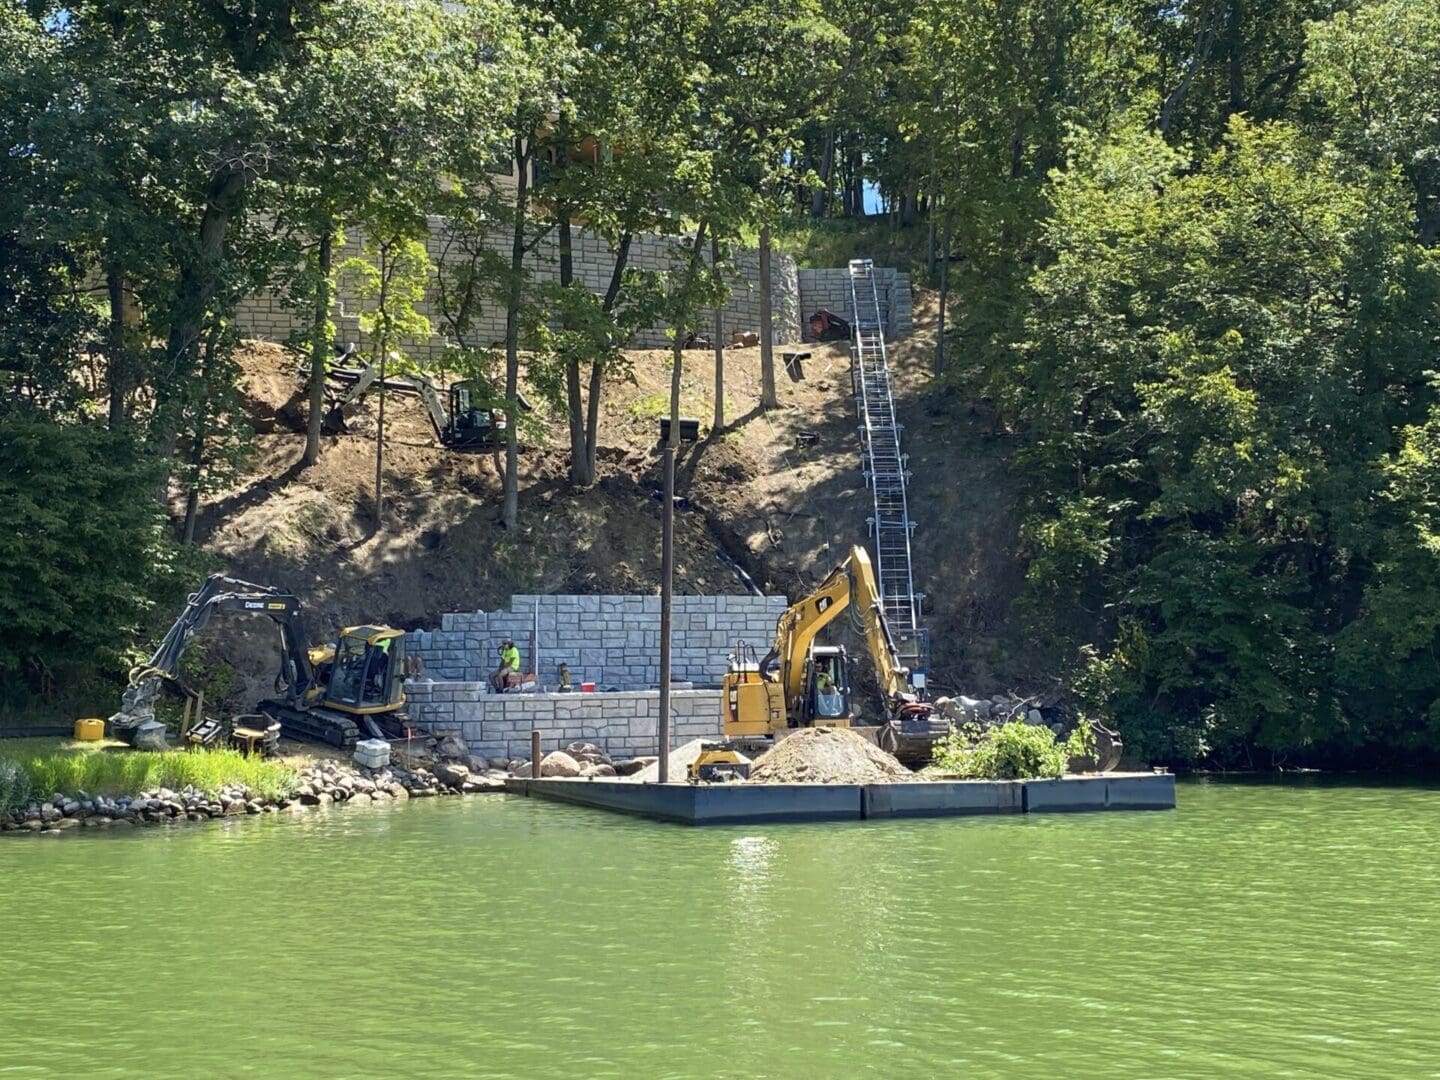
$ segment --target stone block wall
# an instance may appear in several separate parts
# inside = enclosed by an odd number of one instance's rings
[[[406,639],[407,655],[420,657],[423,674],[437,680],[482,683],[498,664],[498,643],[508,637],[517,642],[525,671],[535,671],[543,687],[559,685],[558,666],[565,662],[576,686],[585,681],[622,690],[647,690],[659,685],[659,597],[634,595],[517,595],[506,611],[443,614],[439,629],[410,632]],[[674,597],[672,613],[672,679],[702,686],[718,685],[737,639],[750,643],[762,655],[773,640],[776,620],[788,605],[783,596],[716,595]],[[539,665],[530,654],[530,633],[537,632]]]
[[[423,679],[406,681],[407,709],[414,720],[432,730],[456,730],[473,753],[493,758],[529,758],[531,730],[540,730],[545,753],[575,741],[594,742],[614,758],[655,753],[659,693],[655,690],[584,694],[578,693],[490,694],[487,684],[474,682],[428,682]],[[675,746],[695,738],[719,736],[721,729],[719,690],[672,690],[671,745]]]
[[[802,320],[817,310],[824,308],[848,319],[852,318],[850,277],[848,268],[826,268],[822,269],[801,269],[797,273]],[[913,317],[909,275],[890,268],[876,267],[874,271],[882,318],[885,326],[887,339],[895,339],[913,333]]]
[[[278,293],[266,292],[247,297],[237,308],[236,323],[242,335],[281,342],[305,325],[307,314],[288,305]],[[734,256],[735,273],[729,282],[732,296],[721,314],[724,334],[759,330],[758,252],[742,251]],[[771,276],[775,344],[787,344],[801,340],[801,302],[795,263],[791,258],[777,253],[772,257]],[[573,256],[575,277],[593,292],[604,295],[614,266],[614,256],[605,238],[583,229],[573,232]],[[682,265],[675,239],[644,233],[633,239],[627,265],[637,270],[667,270]],[[337,340],[358,343],[364,353],[367,341],[360,329],[356,296],[341,283],[334,318]],[[435,325],[436,334],[423,341],[405,342],[411,356],[420,361],[438,358],[447,346],[437,298],[432,292],[418,307]],[[527,268],[538,282],[558,282],[558,241],[553,233],[542,240],[527,260]],[[444,218],[431,218],[427,249],[437,265],[459,258],[454,239]],[[475,337],[485,346],[504,344],[505,312],[498,304],[489,304],[476,321]],[[635,347],[660,348],[670,344],[663,326],[640,332],[632,343]],[[336,264],[362,253],[363,236],[355,229],[347,231],[346,243],[335,255]],[[497,232],[488,241],[493,250],[509,255],[510,237]],[[701,333],[713,333],[713,317],[703,318]]]

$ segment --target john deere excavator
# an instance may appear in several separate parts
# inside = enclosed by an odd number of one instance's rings
[[[193,595],[148,662],[132,670],[119,712],[109,718],[113,735],[141,746],[140,732],[154,729],[154,704],[165,684],[187,694],[179,678],[179,662],[188,645],[215,613],[267,616],[278,624],[282,664],[275,683],[276,697],[260,702],[256,711],[280,723],[285,734],[352,749],[362,733],[373,738],[400,733],[405,723],[403,683],[405,668],[403,631],[381,626],[359,626],[343,629],[336,645],[308,648],[299,599],[283,591],[215,574]]]
[[[908,763],[928,762],[936,742],[948,735],[952,726],[910,686],[909,671],[902,665],[882,608],[880,594],[869,555],[862,546],[854,546],[846,560],[834,569],[814,592],[788,608],[777,620],[775,637],[768,653],[757,661],[753,652],[739,646],[722,683],[722,719],[725,738],[740,744],[775,738],[789,728],[808,726],[851,727],[853,709],[848,681],[848,659],[843,646],[815,644],[817,635],[845,611],[865,642],[885,703],[876,736],[879,746]]]
[[[424,375],[400,373],[380,378],[380,368],[375,362],[363,360],[351,344],[344,348],[336,347],[338,355],[326,373],[327,412],[323,421],[327,433],[342,431],[346,410],[377,386],[389,392],[420,397],[437,438],[444,448],[459,452],[493,450],[505,442],[509,420],[506,413],[496,406],[483,384],[475,380],[456,381],[442,388]],[[304,386],[310,376],[308,358],[297,371],[297,380]],[[531,411],[532,403],[522,394],[517,394],[517,403],[523,411]]]

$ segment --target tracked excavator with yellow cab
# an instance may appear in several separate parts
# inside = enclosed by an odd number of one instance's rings
[[[936,743],[950,734],[952,727],[910,682],[910,672],[901,661],[885,615],[870,557],[863,547],[854,546],[847,559],[833,570],[817,589],[781,613],[769,651],[760,659],[743,643],[737,646],[722,682],[722,727],[726,739],[740,746],[773,740],[792,728],[811,726],[852,727],[854,712],[848,674],[848,656],[843,646],[816,643],[816,637],[843,613],[863,639],[885,704],[875,732],[878,745],[909,765],[929,761]]]
[[[180,679],[180,660],[191,641],[216,613],[266,616],[278,624],[281,665],[275,684],[275,697],[260,702],[255,711],[280,724],[284,734],[351,750],[362,735],[379,738],[402,733],[407,723],[403,685],[406,669],[403,631],[383,626],[366,625],[343,628],[335,645],[309,647],[297,596],[215,573],[188,599],[188,603],[148,661],[132,670],[119,712],[109,718],[112,734],[138,746],[157,748],[164,744],[156,736],[154,704],[165,685],[190,696]]]

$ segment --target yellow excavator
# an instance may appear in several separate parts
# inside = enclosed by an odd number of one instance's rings
[[[257,712],[290,736],[322,742],[351,750],[361,736],[380,738],[402,734],[408,724],[403,687],[405,675],[404,631],[382,626],[359,626],[343,629],[336,644],[308,647],[299,598],[280,590],[215,573],[194,593],[149,660],[132,671],[120,711],[109,718],[112,734],[141,748],[164,749],[163,726],[154,719],[154,704],[165,685],[192,697],[180,680],[180,660],[188,645],[214,614],[261,615],[278,623],[281,666],[275,685],[276,696],[258,703]]]
[[[815,591],[788,608],[777,620],[775,637],[768,653],[757,660],[754,651],[738,645],[722,683],[722,720],[725,739],[737,745],[772,740],[790,728],[809,726],[850,727],[853,713],[848,675],[848,659],[844,646],[816,644],[815,638],[826,626],[848,610],[851,624],[864,639],[885,704],[875,736],[879,746],[912,765],[929,761],[935,744],[948,735],[953,727],[911,685],[909,671],[902,663],[884,613],[871,559],[863,547],[854,546],[846,560],[834,569]],[[718,748],[708,767],[725,764]]]

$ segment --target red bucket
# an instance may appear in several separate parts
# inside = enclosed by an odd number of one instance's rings
[[[580,689],[582,693],[594,693],[596,689],[595,682],[582,682],[580,685]]]

